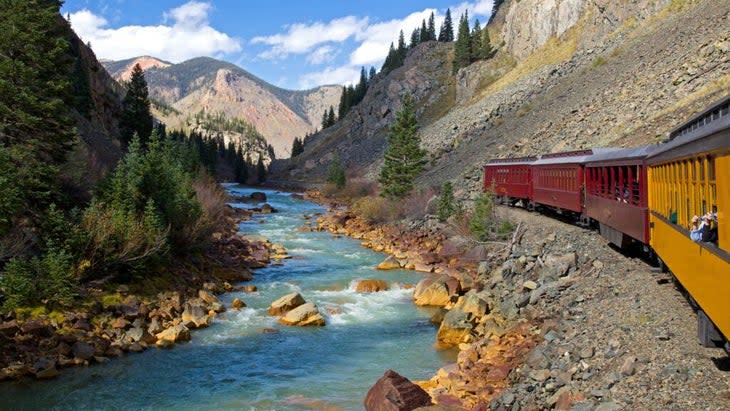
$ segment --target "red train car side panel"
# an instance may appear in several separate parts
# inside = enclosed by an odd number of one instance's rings
[[[579,164],[562,163],[558,164],[534,165],[532,170],[533,182],[533,201],[537,203],[580,213],[583,209],[583,167]]]
[[[650,232],[648,222],[647,174],[645,160],[646,155],[653,150],[655,146],[645,146],[631,149],[624,149],[594,157],[585,167],[586,195],[585,213],[591,218],[611,228],[645,244],[649,244]]]
[[[484,168],[484,192],[491,191],[498,196],[508,197],[518,199],[532,199],[532,183],[530,163],[537,158],[531,158],[507,159],[491,160]]]

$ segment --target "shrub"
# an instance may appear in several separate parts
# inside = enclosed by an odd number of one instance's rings
[[[8,310],[23,306],[29,306],[41,303],[58,304],[68,304],[74,299],[77,282],[73,270],[71,256],[64,250],[51,249],[40,258],[36,257],[29,259],[15,258],[8,263],[0,280],[0,284],[5,294],[4,309]]]
[[[156,212],[153,200],[150,200],[143,213],[136,213],[117,208],[103,203],[95,202],[85,211],[81,224],[88,237],[88,242],[84,251],[85,265],[88,269],[81,279],[88,280],[96,278],[103,274],[111,275],[121,280],[128,279],[128,275],[148,267],[152,262],[161,258],[167,254],[169,247],[167,239],[168,229],[162,227]]]
[[[437,217],[439,221],[444,222],[452,215],[456,212],[456,207],[453,192],[453,187],[451,183],[447,181],[443,184],[439,198],[437,213]]]
[[[398,210],[397,203],[383,197],[377,196],[367,196],[359,199],[352,204],[352,209],[355,213],[371,223],[380,223],[393,221],[397,219],[398,215]]]
[[[493,196],[490,194],[481,194],[476,200],[474,210],[469,222],[469,228],[472,235],[479,241],[485,241],[491,238],[494,231],[494,227],[496,219],[494,212]]]
[[[344,188],[346,184],[346,180],[345,171],[343,166],[337,157],[335,157],[332,162],[330,166],[327,178],[327,182],[333,185],[338,189]]]
[[[433,201],[436,196],[435,191],[431,188],[422,188],[420,189],[414,190],[405,198],[400,203],[400,216],[403,218],[419,219],[424,217],[433,211]]]

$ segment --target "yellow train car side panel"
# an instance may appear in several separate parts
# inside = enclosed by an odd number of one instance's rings
[[[671,224],[652,214],[650,218],[651,236],[651,245],[682,285],[693,297],[702,309],[714,322],[716,326],[726,338],[730,338],[730,297],[728,293],[730,286],[730,264],[716,254],[710,251],[708,246],[691,241],[687,235],[677,229]]]
[[[715,158],[715,173],[717,204],[718,208],[717,212],[718,216],[718,246],[730,254],[730,155]],[[726,269],[730,270],[730,266]]]

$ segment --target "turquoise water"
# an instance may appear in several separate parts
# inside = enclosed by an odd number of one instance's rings
[[[308,201],[294,199],[287,193],[267,191],[268,201],[279,213],[255,217],[240,226],[242,232],[262,235],[285,246],[292,258],[256,271],[252,283],[259,288],[255,293],[232,293],[220,297],[228,305],[233,298],[239,297],[249,306],[241,311],[227,311],[208,328],[194,332],[192,341],[168,350],[151,349],[139,354],[130,354],[105,364],[67,369],[55,380],[0,384],[0,409],[59,409],[250,410],[360,410],[367,390],[389,367],[411,379],[427,379],[449,359],[450,354],[434,350],[435,329],[428,319],[433,312],[413,306],[410,291],[400,288],[397,284],[416,283],[422,276],[408,271],[377,271],[372,268],[385,256],[362,247],[355,240],[335,237],[329,233],[296,231],[304,222],[302,215],[326,211],[321,207]],[[278,297],[295,291],[300,292],[306,300],[317,304],[327,321],[326,327],[304,328],[279,325],[275,318],[266,315],[267,306]],[[353,292],[355,280],[364,278],[380,278],[391,284],[391,291],[367,294]],[[236,194],[247,194],[255,190],[226,186]],[[275,328],[278,333],[264,333],[263,328]]]

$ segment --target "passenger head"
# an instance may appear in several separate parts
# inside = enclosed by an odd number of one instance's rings
[[[692,224],[697,224],[699,220],[699,218],[696,214],[695,216],[693,216],[691,220]]]

